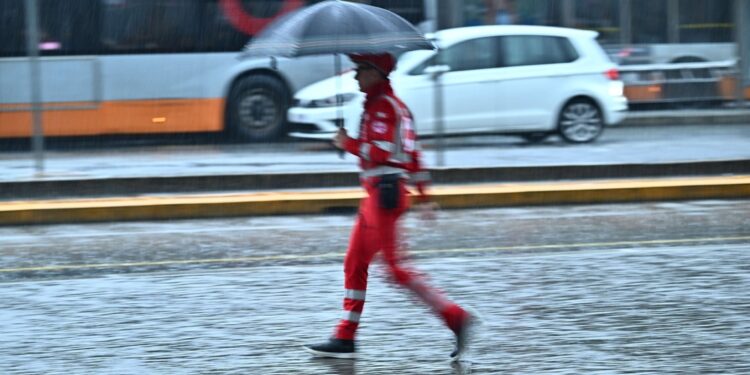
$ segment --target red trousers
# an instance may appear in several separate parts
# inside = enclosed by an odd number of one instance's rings
[[[377,177],[367,179],[363,184],[368,196],[360,202],[358,217],[352,232],[348,249],[344,261],[345,285],[345,294],[343,303],[344,315],[337,326],[335,338],[354,340],[364,306],[367,286],[368,268],[375,255],[380,252],[387,269],[395,282],[413,292],[437,314],[439,315],[450,329],[457,332],[467,313],[457,305],[445,298],[442,292],[429,286],[417,272],[403,265],[400,260],[397,222],[409,206],[407,191],[402,180],[399,186],[399,206],[394,209],[384,209],[380,207],[377,185]]]

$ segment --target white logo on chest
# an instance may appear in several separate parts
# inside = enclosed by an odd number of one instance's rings
[[[372,130],[376,133],[381,134],[387,133],[386,132],[388,127],[386,123],[381,121],[373,121],[371,125]]]

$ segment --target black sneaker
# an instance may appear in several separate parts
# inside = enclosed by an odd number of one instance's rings
[[[346,359],[356,359],[356,350],[354,340],[349,340],[332,338],[327,342],[314,345],[304,345],[303,348],[307,351],[316,356],[322,357]]]
[[[466,311],[467,315],[462,325],[458,331],[454,332],[456,337],[456,345],[454,351],[450,355],[451,361],[458,361],[466,349],[470,338],[472,334],[472,328],[481,321],[478,314],[473,310],[469,311]]]

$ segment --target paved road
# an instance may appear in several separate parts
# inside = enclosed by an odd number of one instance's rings
[[[13,181],[126,177],[205,175],[292,172],[357,171],[355,157],[348,157],[342,160],[324,143],[308,142],[250,145],[245,144],[153,145],[120,148],[116,143],[76,149],[61,148],[46,153],[45,175],[36,177],[32,155],[28,152],[0,152],[0,181]],[[750,125],[713,125],[688,125],[610,128],[596,143],[584,145],[568,145],[553,137],[541,144],[530,145],[516,138],[491,136],[452,138],[447,140],[443,166],[456,167],[582,165],[629,163],[656,163],[665,162],[750,159]],[[426,164],[431,167],[438,166],[435,140],[424,141]]]
[[[0,303],[0,372],[6,374],[248,374],[334,374],[663,373],[749,373],[750,327],[750,201],[698,201],[692,202],[449,211],[429,227],[412,217],[405,222],[415,263],[451,296],[482,311],[485,321],[468,360],[455,367],[446,362],[452,338],[427,311],[385,281],[379,266],[374,268],[360,340],[362,360],[351,362],[314,360],[297,348],[300,343],[324,339],[338,316],[342,275],[339,263],[352,217],[347,215],[168,222],[0,228],[0,273],[3,279]]]

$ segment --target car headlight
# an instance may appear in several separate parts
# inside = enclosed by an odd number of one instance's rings
[[[321,99],[305,100],[298,100],[297,103],[299,106],[309,108],[317,108],[332,107],[337,106],[337,96],[340,97],[340,101],[343,105],[351,101],[357,97],[357,94],[351,93],[336,95]]]

